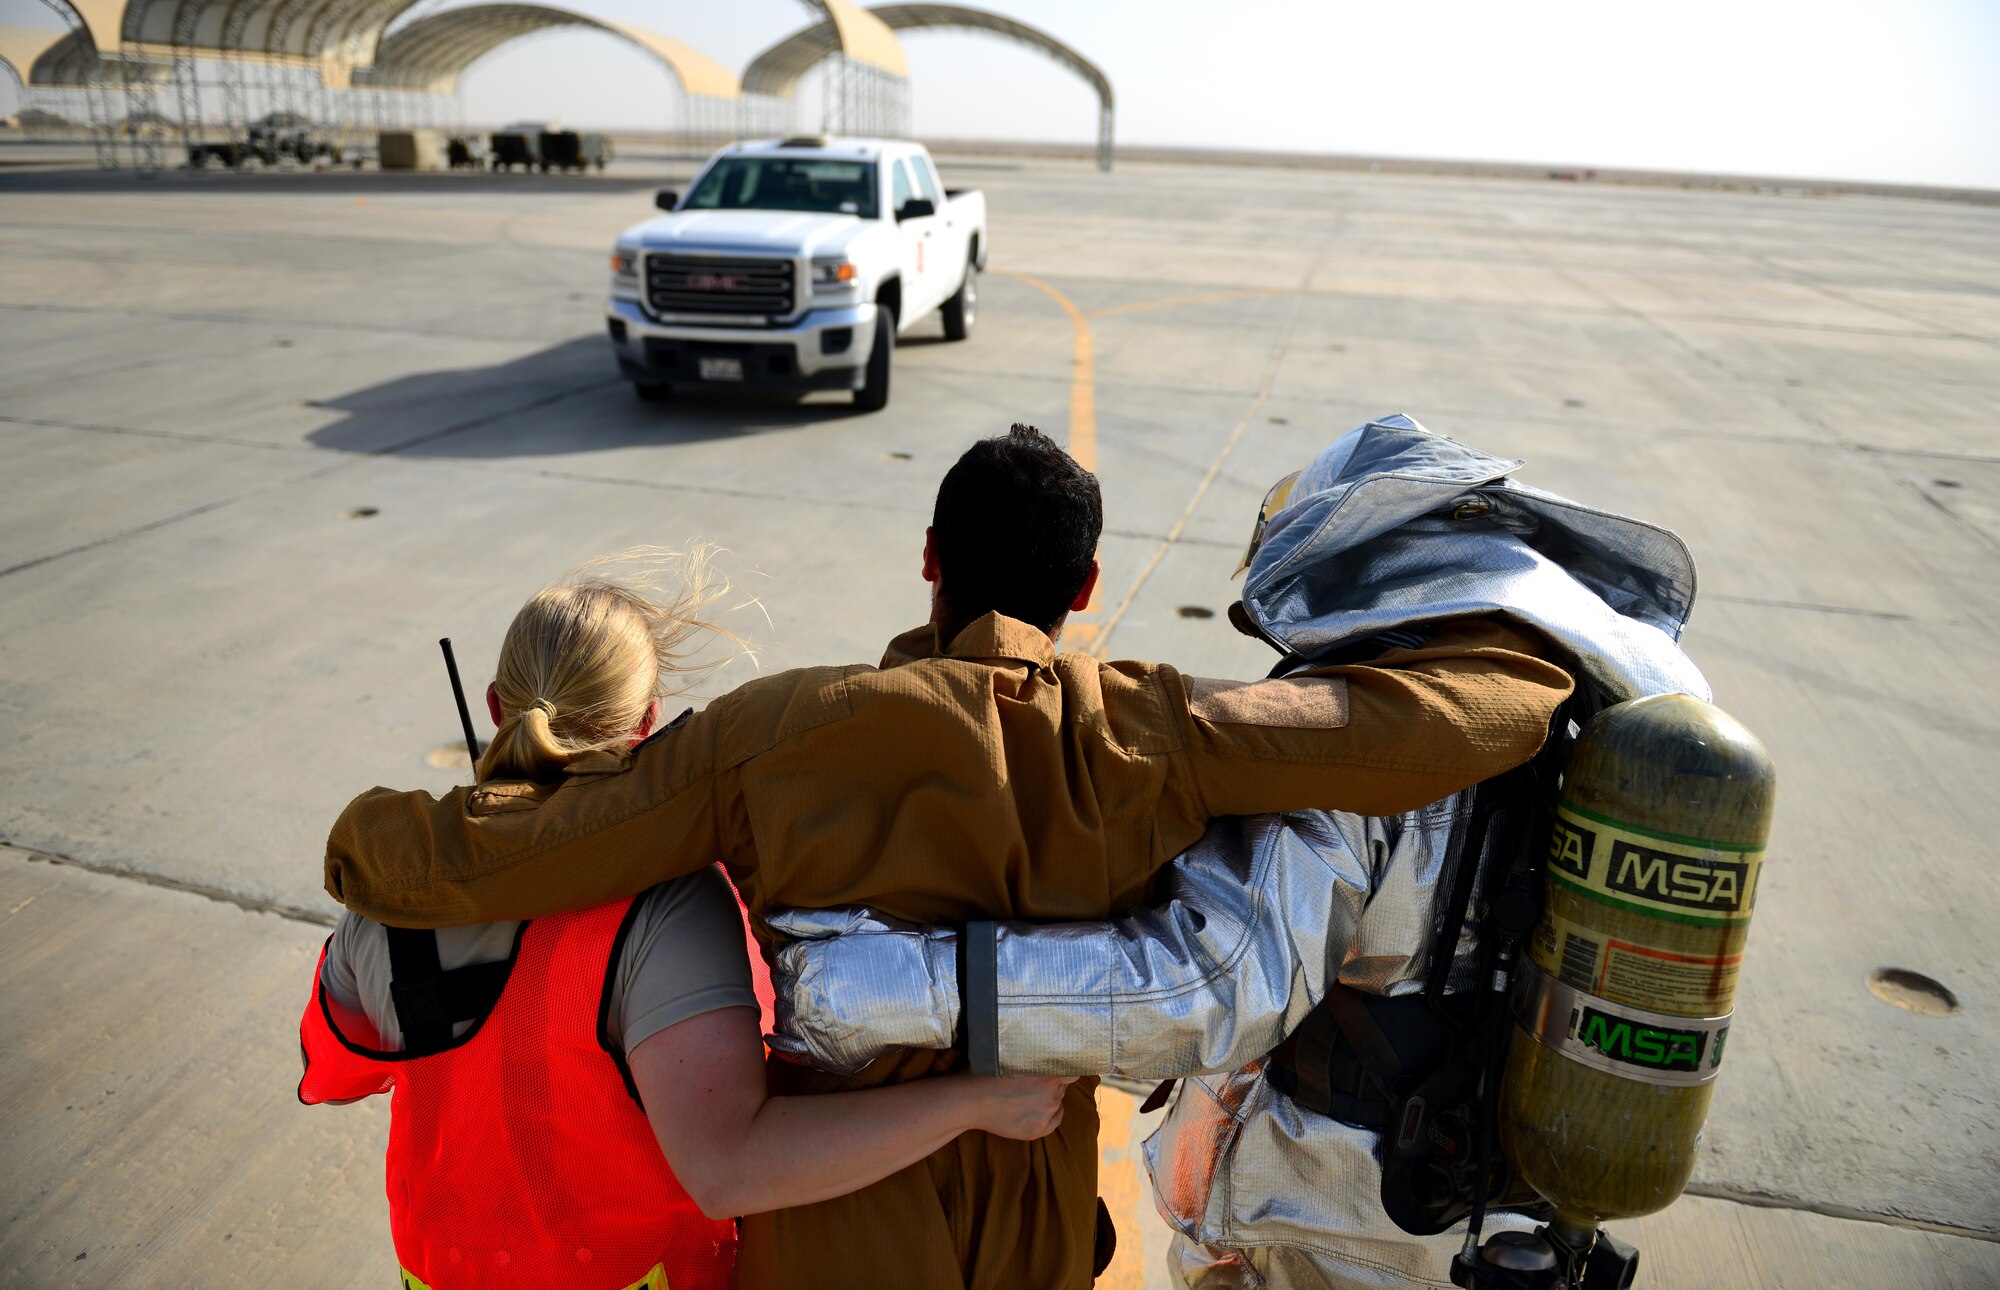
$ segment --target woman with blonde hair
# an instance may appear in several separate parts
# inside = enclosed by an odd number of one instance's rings
[[[551,918],[412,932],[345,915],[328,941],[302,1025],[302,1102],[346,1102],[395,1088],[386,1171],[392,1231],[406,1290],[499,1285],[709,1290],[729,1284],[737,1217],[842,1195],[911,1165],[967,1130],[1032,1140],[1060,1124],[1063,1079],[994,1080],[958,1074],[867,1091],[780,1098],[766,1094],[761,1028],[739,910],[725,876],[713,866],[623,901]],[[658,729],[662,700],[683,690],[704,637],[729,636],[710,615],[726,586],[708,575],[706,559],[638,551],[590,565],[533,596],[510,625],[486,699],[498,733],[478,764],[474,814],[519,810],[568,777],[608,772]],[[681,589],[662,604],[650,587],[671,577]]]

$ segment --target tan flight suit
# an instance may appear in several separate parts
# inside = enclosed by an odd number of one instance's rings
[[[815,667],[754,680],[677,724],[607,772],[573,775],[561,785],[498,784],[432,797],[376,788],[347,807],[327,843],[326,890],[374,920],[412,928],[531,917],[596,905],[721,859],[759,919],[771,906],[864,905],[914,922],[951,924],[978,917],[1096,920],[1143,901],[1152,873],[1199,837],[1212,817],[1313,807],[1392,815],[1436,800],[1529,759],[1571,683],[1530,634],[1484,619],[1442,624],[1426,644],[1304,678],[1248,683],[1192,679],[1167,666],[1058,655],[1044,632],[988,614],[939,651],[932,627],[893,641],[882,667]],[[736,1284],[747,1287],[1069,1290],[1089,1285],[1095,1213],[1096,1119],[1089,1080],[1071,1087],[1060,1131],[1035,1143],[969,1133],[917,1164],[844,1198],[745,1219]],[[956,1054],[909,1051],[841,1079],[774,1062],[774,1093],[874,1086],[949,1069]]]

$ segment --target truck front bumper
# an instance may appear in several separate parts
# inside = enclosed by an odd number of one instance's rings
[[[637,300],[612,296],[606,307],[607,328],[622,375],[636,383],[687,389],[774,388],[801,390],[849,390],[861,388],[875,335],[877,306],[869,303],[834,309],[808,311],[792,324],[776,327],[715,327],[659,322],[648,316]],[[741,379],[716,379],[702,376],[703,359],[734,359]]]

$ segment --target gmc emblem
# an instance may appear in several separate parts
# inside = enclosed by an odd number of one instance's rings
[[[690,273],[686,279],[687,285],[690,289],[720,291],[733,291],[737,289],[740,281],[737,277],[729,275],[698,273]]]

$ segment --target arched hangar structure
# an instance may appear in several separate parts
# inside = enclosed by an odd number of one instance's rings
[[[685,97],[681,128],[699,136],[725,136],[734,129],[739,89],[736,77],[726,67],[688,45],[663,34],[539,4],[502,3],[477,5],[425,15],[383,36],[374,51],[372,65],[355,70],[355,84],[370,88],[438,95],[456,95],[461,77],[473,64],[512,41],[546,31],[565,29],[597,30],[619,38],[652,57],[668,71]]]
[[[448,73],[456,50],[461,73],[471,60],[463,52],[482,43],[486,53],[505,41],[559,26],[595,28],[628,40],[665,63],[694,106],[717,119],[705,132],[727,137],[742,127],[738,109],[719,109],[707,100],[735,99],[734,78],[717,63],[669,37],[538,5],[494,4],[418,34],[424,38],[390,48],[401,55],[388,76],[370,78],[388,41],[427,20],[410,15],[420,0],[47,0],[65,16],[80,54],[44,92],[32,74],[24,76],[25,95],[85,99],[101,165],[119,165],[115,121],[131,116],[160,120],[158,97],[172,95],[184,141],[221,130],[240,138],[250,122],[270,111],[295,113],[340,135],[387,127],[443,123],[445,95],[435,91],[458,78]],[[835,32],[841,65],[880,80],[903,81],[908,73],[899,44],[882,22],[850,0],[798,0],[811,16]],[[144,169],[160,162],[156,132],[131,145],[131,161]],[[423,82],[418,66],[448,70]]]
[[[687,45],[657,33],[543,5],[508,3],[480,5],[435,13],[410,23],[381,39],[371,67],[359,70],[356,83],[438,93],[456,93],[459,78],[472,64],[510,41],[543,31],[565,28],[595,29],[612,34],[652,56],[672,73],[685,93],[730,100],[738,95],[738,80],[726,67]]]
[[[797,86],[806,72],[822,69],[827,98],[824,128],[891,134],[907,133],[908,67],[896,31],[955,30],[1002,36],[1053,58],[1091,85],[1100,101],[1099,162],[1110,168],[1114,94],[1102,70],[1053,36],[1003,15],[964,6],[915,3],[864,9],[850,0],[798,0],[818,21],[758,55],[739,82],[716,61],[669,36],[541,4],[488,2],[411,18],[420,0],[48,0],[67,18],[69,33],[1,29],[0,58],[19,75],[25,96],[71,94],[86,106],[102,165],[118,165],[114,126],[120,119],[160,120],[155,94],[174,96],[184,143],[211,129],[220,90],[222,127],[236,136],[265,111],[292,112],[341,132],[439,122],[439,106],[474,62],[514,39],[560,28],[600,30],[625,40],[661,62],[684,93],[699,135],[797,127]],[[135,164],[159,165],[157,132],[130,140]]]
[[[0,65],[19,82],[22,124],[25,128],[38,131],[105,120],[106,129],[130,120],[123,95],[115,99],[100,92],[104,87],[94,83],[100,61],[87,33],[79,26],[67,31],[0,27]],[[170,67],[149,62],[133,67],[130,74],[154,87],[166,81]]]
[[[80,42],[73,33],[52,30],[0,27],[0,65],[10,72],[24,90],[33,85],[62,85],[63,67],[83,56]]]
[[[1099,102],[1097,157],[1100,169],[1109,170],[1113,161],[1115,97],[1108,75],[1082,54],[1048,33],[1007,16],[980,9],[952,4],[908,3],[878,6],[866,11],[891,32],[926,31],[957,31],[999,36],[1049,57],[1085,81],[1097,95]],[[823,61],[840,53],[841,33],[828,21],[801,30],[763,51],[745,68],[741,84],[744,95],[794,100],[800,80]]]

